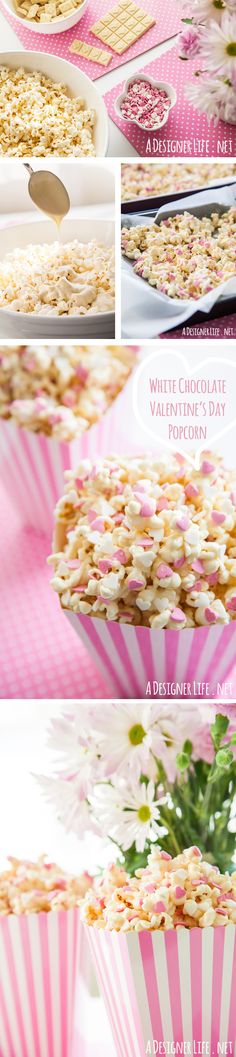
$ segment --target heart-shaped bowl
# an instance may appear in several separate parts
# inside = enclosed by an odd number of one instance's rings
[[[150,77],[138,73],[128,77],[125,83],[123,91],[117,98],[115,102],[115,109],[118,117],[130,123],[136,124],[138,128],[144,131],[155,132],[165,125],[168,119],[171,110],[177,102],[177,94],[175,88],[169,83],[161,81],[160,82]],[[165,91],[169,97],[170,101],[170,105],[163,118],[163,120],[151,128],[146,125],[135,117],[126,117],[121,108],[122,102],[127,98],[128,94],[129,86],[133,84],[137,80],[141,81],[152,87]]]

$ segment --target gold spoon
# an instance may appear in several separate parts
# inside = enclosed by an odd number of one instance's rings
[[[56,224],[58,228],[70,209],[70,199],[67,191],[61,180],[54,174],[46,170],[41,170],[34,172],[31,166],[27,163],[23,163],[29,174],[28,190],[31,198],[35,206],[40,210],[47,214]]]

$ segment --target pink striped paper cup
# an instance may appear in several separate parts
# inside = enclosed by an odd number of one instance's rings
[[[87,648],[110,685],[112,695],[123,698],[166,697],[217,697],[220,693],[218,684],[222,686],[235,663],[236,651],[236,622],[232,621],[227,625],[214,626],[180,630],[153,629],[108,621],[79,614],[63,609],[64,613]],[[235,699],[236,685],[232,685],[232,699]],[[203,694],[203,683],[208,685]]]
[[[74,1012],[79,933],[81,928],[78,908],[72,908],[66,911],[21,915],[0,916],[0,1057],[70,1057],[74,1024]]]
[[[80,925],[80,932],[78,958],[78,972],[79,976],[89,993],[90,997],[97,997],[99,993],[98,988],[94,965],[87,934],[81,922]]]
[[[39,433],[34,433],[8,420],[0,419],[0,476],[10,498],[18,510],[21,521],[24,525],[46,533],[51,539],[53,528],[53,511],[58,500],[64,491],[64,471],[74,467],[83,458],[95,458],[99,455],[105,455],[109,452],[122,449],[122,442],[124,434],[124,410],[121,392],[98,422],[72,442],[62,442]]]
[[[236,926],[231,924],[225,927],[215,927],[171,930],[166,932],[117,933],[85,926],[88,936],[99,982],[105,1003],[115,1043],[117,1057],[144,1057],[148,1054],[199,1054],[235,1053],[236,1031]],[[220,1042],[222,1049],[217,1048]]]

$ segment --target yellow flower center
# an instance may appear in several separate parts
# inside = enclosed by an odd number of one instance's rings
[[[145,804],[139,808],[138,812],[138,816],[139,820],[143,823],[146,823],[151,817],[151,813],[150,809],[147,804],[146,806]]]
[[[145,730],[141,724],[135,724],[130,728],[129,733],[129,739],[132,745],[135,746],[141,744],[146,734]]]
[[[232,42],[228,44],[226,50],[227,54],[231,57],[236,57],[236,42]]]

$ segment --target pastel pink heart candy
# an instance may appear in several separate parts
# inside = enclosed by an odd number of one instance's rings
[[[217,525],[219,525],[223,524],[226,519],[226,515],[216,510],[212,510],[211,518],[213,522]]]
[[[115,550],[113,557],[121,564],[125,564],[127,560],[125,552],[123,549],[119,548],[116,552]]]
[[[210,607],[206,607],[204,613],[205,611],[205,617],[207,621],[207,623],[214,623],[216,622],[218,618],[217,615],[214,610]]]
[[[199,494],[199,489],[191,482],[189,482],[187,486],[185,488],[185,495],[189,498],[194,498],[198,496]]]
[[[144,585],[143,581],[137,579],[133,579],[128,581],[128,586],[130,590],[139,590],[143,588],[144,586]]]
[[[211,474],[215,469],[215,468],[214,464],[210,463],[211,462],[207,460],[203,460],[203,461],[200,468],[202,473],[205,475]]]
[[[227,604],[227,609],[233,612],[236,612],[236,595],[233,595],[230,600]]]
[[[186,618],[185,615],[182,610],[178,607],[176,607],[171,613],[171,620],[173,620],[175,622],[181,622],[181,623],[185,622]]]
[[[183,531],[187,531],[187,530],[189,527],[190,523],[188,517],[187,517],[184,515],[177,518],[176,522],[176,526],[182,530]]]
[[[104,574],[105,574],[111,570],[112,566],[112,562],[108,559],[102,559],[98,562],[98,566],[99,570],[100,571]]]
[[[160,564],[157,569],[156,574],[158,578],[159,579],[163,579],[168,578],[172,576],[172,569],[168,565],[164,563],[160,563]]]
[[[192,563],[191,567],[193,571],[202,574],[204,573],[204,567],[202,561],[199,559],[195,559]]]

